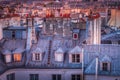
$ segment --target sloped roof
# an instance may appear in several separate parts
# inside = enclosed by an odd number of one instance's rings
[[[108,39],[110,40],[113,39],[111,40],[116,39],[120,39],[120,30],[117,31],[112,33],[102,36],[102,40],[107,40]]]
[[[4,50],[3,53],[4,55],[8,54],[12,54],[10,50]]]
[[[63,48],[59,48],[54,52],[59,53],[63,53],[65,52],[61,49]]]
[[[42,49],[38,47],[32,52],[35,53],[42,53],[44,51],[40,50]]]
[[[88,73],[93,74],[95,73],[95,71],[96,59],[93,59],[93,60],[87,68],[86,67],[85,73],[86,73],[90,74]]]
[[[17,49],[16,48],[14,52],[13,50],[13,53],[23,53],[25,50],[26,49],[18,48]]]
[[[112,61],[110,57],[106,55],[99,61],[104,62],[111,62]]]
[[[82,49],[78,46],[75,47],[68,53],[72,53],[73,54],[82,52]]]

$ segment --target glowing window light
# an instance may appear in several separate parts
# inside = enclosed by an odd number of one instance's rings
[[[21,54],[14,54],[14,61],[19,61],[17,62],[21,61]]]

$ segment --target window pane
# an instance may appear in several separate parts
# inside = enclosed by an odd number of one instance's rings
[[[80,80],[80,75],[75,75],[77,76],[77,80]]]
[[[38,74],[35,74],[34,76],[35,80],[40,80],[38,78]]]
[[[21,54],[14,54],[14,61],[21,61]]]
[[[72,79],[70,80],[75,80],[75,75],[72,75]]]
[[[80,54],[76,54],[76,56],[79,60],[80,58]]]
[[[37,74],[30,74],[30,80],[39,80],[39,75]]]
[[[61,80],[61,75],[58,75],[57,77],[58,79],[56,80]]]
[[[15,80],[15,74],[13,72],[12,74],[8,74],[7,76],[7,80]]]
[[[75,54],[73,54],[72,57],[72,62],[75,62]]]
[[[103,63],[103,71],[107,71],[108,69],[108,63]]]
[[[80,62],[80,59],[78,58],[77,57],[76,62]]]
[[[52,75],[52,80],[56,80],[56,75]]]

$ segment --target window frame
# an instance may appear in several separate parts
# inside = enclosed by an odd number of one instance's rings
[[[32,56],[32,60],[35,61],[41,61],[42,59],[42,54],[40,53],[33,53]]]
[[[71,60],[72,58],[71,62],[74,63],[81,63],[81,54],[71,54]]]
[[[62,75],[60,74],[52,74],[52,80],[62,80]]]
[[[71,76],[71,80],[81,80],[81,75],[79,74],[72,74]]]
[[[108,71],[108,64],[110,63],[104,62],[102,64],[102,70],[104,71]]]
[[[21,62],[22,60],[22,53],[15,53],[13,54],[14,62]],[[19,59],[18,57],[19,55]]]
[[[29,74],[29,80],[39,80],[39,74]]]
[[[9,74],[6,75],[7,80],[15,80],[15,73],[11,73]]]

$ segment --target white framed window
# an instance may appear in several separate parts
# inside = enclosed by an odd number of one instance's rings
[[[42,59],[42,55],[39,53],[33,53],[33,58],[32,56],[33,60],[34,61],[41,61]]]
[[[72,59],[72,63],[80,63],[80,54],[73,54],[71,55]]]

